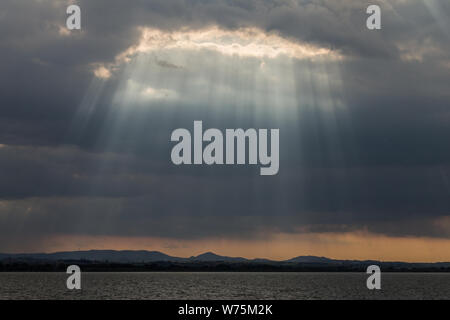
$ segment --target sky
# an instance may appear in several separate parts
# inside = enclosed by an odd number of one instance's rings
[[[148,249],[186,257],[210,250],[223,255],[283,259],[304,255],[326,256],[331,258],[418,261],[450,261],[450,2],[446,0],[140,0],[133,1],[107,0],[2,0],[0,4],[0,252],[46,252],[87,249]],[[259,176],[259,167],[247,165],[174,165],[171,161],[171,132],[179,127],[192,130],[195,119],[203,121],[203,128],[278,128],[280,132],[280,169],[274,176]],[[81,7],[81,30],[66,29],[66,7],[72,3]],[[381,30],[366,29],[367,7],[373,3],[381,7]]]

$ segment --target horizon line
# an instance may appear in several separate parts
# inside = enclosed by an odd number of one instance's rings
[[[207,254],[211,254],[226,258],[243,259],[251,261],[254,260],[266,260],[274,262],[285,262],[296,258],[303,257],[310,257],[319,258],[337,261],[357,261],[361,262],[370,261],[375,261],[385,263],[396,263],[419,264],[429,264],[446,263],[450,263],[450,261],[436,261],[432,262],[428,261],[418,261],[410,262],[412,261],[392,260],[368,259],[348,259],[334,258],[323,256],[318,256],[309,254],[303,255],[297,255],[287,259],[279,260],[272,259],[259,257],[253,258],[249,258],[242,256],[236,256],[222,255],[212,251],[207,251],[200,253],[196,255],[191,255],[186,257],[182,256],[174,256],[158,250],[138,249],[91,249],[81,250],[80,249],[76,250],[56,251],[50,252],[24,252],[14,253],[0,252],[0,254],[9,255],[22,255],[43,254],[48,255],[62,253],[84,252],[95,251],[104,251],[123,252],[127,251],[132,252],[147,252],[160,253],[173,258],[187,259],[194,258]]]

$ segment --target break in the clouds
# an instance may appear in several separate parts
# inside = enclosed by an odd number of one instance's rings
[[[82,7],[82,30],[65,30],[67,1],[2,0],[0,6],[0,251],[14,251],[18,239],[36,240],[64,235],[173,238],[178,240],[207,238],[256,239],[271,233],[331,233],[364,231],[389,236],[450,238],[449,220],[450,210],[450,28],[450,2],[443,0],[420,0],[352,1],[348,0],[284,1],[205,1],[195,0],[101,1],[69,1]],[[170,160],[170,133],[177,128],[192,128],[193,120],[202,120],[205,128],[280,128],[280,173],[274,177],[261,177],[252,166],[217,166],[175,167]],[[382,30],[373,31],[366,29],[367,5],[379,4],[382,11]]]

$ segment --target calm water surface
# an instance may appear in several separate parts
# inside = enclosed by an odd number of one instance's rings
[[[126,273],[113,272],[107,273],[82,273],[82,289],[78,291],[70,291],[66,289],[66,280],[68,276],[64,273],[16,272],[0,273],[0,299],[450,299],[450,273],[382,273],[382,290],[367,290],[366,285],[367,274],[361,273],[214,273],[196,273],[192,272],[176,273],[160,272]]]

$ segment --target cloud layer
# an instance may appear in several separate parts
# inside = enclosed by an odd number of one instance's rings
[[[11,251],[20,239],[40,239],[57,235],[73,235],[199,239],[215,237],[257,239],[268,233],[326,233],[366,231],[391,236],[450,238],[450,149],[448,145],[450,134],[450,39],[449,26],[450,8],[449,1],[369,1],[382,7],[382,31],[369,31],[365,26],[367,2],[345,0],[239,1],[164,0],[136,1],[133,5],[119,0],[77,1],[82,11],[82,30],[65,31],[66,1],[3,0],[0,6],[0,218],[0,251]],[[192,129],[193,120],[202,120],[205,126],[217,128],[280,128],[280,174],[262,178],[252,166],[175,167],[170,160],[170,132],[181,127]]]

